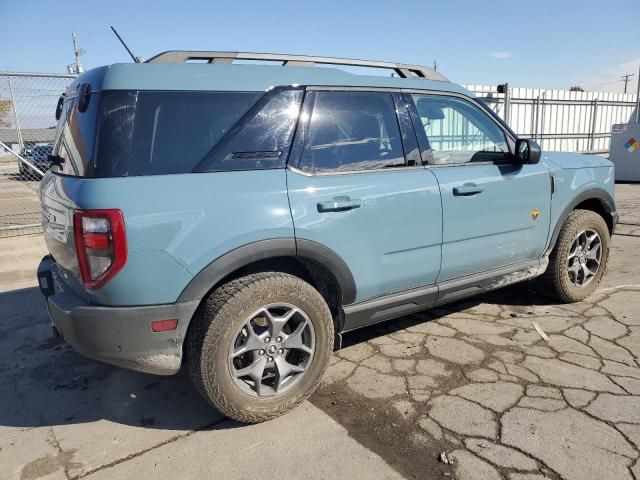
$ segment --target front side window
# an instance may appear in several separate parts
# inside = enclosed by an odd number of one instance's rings
[[[509,158],[509,150],[506,138],[503,132],[487,114],[469,102],[455,97],[414,94],[412,97],[421,123],[431,149],[432,157],[431,163],[438,165],[488,161],[502,161]]]
[[[405,160],[399,128],[392,97],[390,93],[356,92],[340,92],[316,91],[307,134],[301,167],[316,172],[334,172],[375,169],[405,166]]]

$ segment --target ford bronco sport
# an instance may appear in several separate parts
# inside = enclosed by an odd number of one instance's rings
[[[92,70],[78,77],[61,98],[55,115],[59,118],[51,168],[41,183],[44,234],[50,254],[43,259],[37,274],[54,326],[73,347],[86,356],[123,367],[159,375],[176,374],[184,363],[201,394],[223,414],[244,422],[258,422],[283,414],[315,390],[342,333],[537,276],[550,295],[563,302],[579,301],[595,291],[605,271],[612,232],[616,223],[613,165],[603,157],[543,152],[534,141],[520,138],[471,93],[424,66],[286,55],[175,51],[162,53],[144,63],[117,64]],[[390,68],[397,76],[364,76],[333,68],[310,68],[317,64]],[[271,60],[281,65],[249,64],[248,60]]]

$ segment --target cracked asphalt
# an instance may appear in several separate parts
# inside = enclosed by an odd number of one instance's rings
[[[569,305],[555,304],[523,284],[358,331],[345,337],[345,348],[335,353],[322,386],[309,402],[282,418],[261,425],[242,426],[229,421],[210,409],[198,396],[184,375],[164,378],[129,372],[87,360],[60,341],[51,339],[43,303],[27,274],[34,269],[43,248],[39,236],[0,240],[0,324],[0,479],[77,478],[145,478],[171,476],[183,478],[260,478],[272,474],[282,478],[438,478],[531,480],[544,479],[640,479],[640,259],[640,184],[616,186],[621,222],[613,239],[608,273],[598,291],[586,301]]]

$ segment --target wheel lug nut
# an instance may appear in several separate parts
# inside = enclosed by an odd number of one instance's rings
[[[283,349],[279,349],[278,352],[279,354],[283,354],[284,352],[284,350]]]
[[[265,350],[262,350],[262,348],[259,352],[260,355],[264,355],[265,354]]]
[[[273,357],[268,357],[268,362],[272,362],[273,361]]]
[[[282,340],[282,337],[277,337],[276,341],[279,342],[283,341]]]
[[[270,337],[266,337],[264,340],[265,343],[269,343],[271,340],[271,338]]]

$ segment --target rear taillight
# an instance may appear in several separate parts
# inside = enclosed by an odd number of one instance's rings
[[[123,214],[119,209],[106,209],[104,210],[79,210],[74,212],[74,234],[76,251],[80,274],[85,287],[96,290],[110,280],[125,265],[127,258],[127,245]]]

